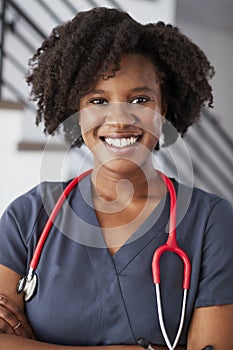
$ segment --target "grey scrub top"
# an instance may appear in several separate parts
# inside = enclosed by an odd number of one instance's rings
[[[38,286],[35,295],[26,305],[27,316],[34,331],[39,340],[64,345],[86,345],[135,344],[138,337],[144,337],[157,345],[165,345],[159,326],[154,285],[152,281],[151,264],[154,250],[167,240],[167,226],[169,219],[169,195],[161,201],[148,218],[114,256],[111,256],[105,244],[92,203],[90,176],[86,176],[70,194],[48,236],[37,268]],[[225,200],[197,189],[193,189],[190,203],[178,225],[177,232],[178,244],[187,252],[192,264],[191,286],[188,296],[188,302],[184,328],[179,344],[186,345],[188,327],[194,308],[215,305],[233,303],[233,214],[231,205]],[[41,184],[17,199],[8,208],[0,221],[0,263],[8,267],[23,276],[27,271],[37,242],[48,216],[51,211],[64,184],[47,182]],[[161,260],[161,292],[165,323],[170,339],[174,340],[179,322],[183,292],[182,290],[183,266],[180,258],[172,253],[165,253]],[[182,204],[187,188],[174,181],[176,191],[184,195],[179,196],[178,211]]]

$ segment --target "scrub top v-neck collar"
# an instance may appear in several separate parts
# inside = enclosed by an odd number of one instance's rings
[[[84,224],[86,223],[88,227],[84,231],[83,236],[91,236],[84,240],[87,244],[87,248],[90,254],[92,254],[93,251],[95,256],[98,256],[97,261],[99,261],[102,267],[101,256],[105,256],[105,264],[106,262],[106,258],[113,260],[117,273],[120,273],[124,268],[140,251],[144,249],[147,244],[162,232],[165,239],[167,235],[165,231],[165,228],[168,223],[169,217],[169,195],[165,196],[158,205],[140,226],[122,246],[112,257],[106,245],[95,211],[92,196],[92,188],[90,174],[80,182],[77,195],[75,195],[75,199],[72,204],[74,210]],[[100,250],[99,255],[97,252],[98,248]],[[79,200],[77,200],[77,196],[80,196]],[[107,251],[103,255],[103,250]],[[81,205],[79,204],[81,199]]]
[[[109,339],[109,343],[113,344],[118,342],[120,336],[122,339],[122,343],[131,344],[136,343],[135,333],[132,328],[131,315],[129,315],[127,306],[123,294],[121,281],[122,275],[127,267],[140,253],[145,248],[158,236],[162,234],[162,239],[166,239],[165,228],[169,218],[169,202],[166,196],[144,222],[120,249],[112,256],[107,248],[95,211],[92,198],[92,188],[90,176],[88,176],[80,182],[79,187],[75,189],[71,206],[81,220],[81,227],[79,227],[83,233],[83,237],[90,235],[85,241],[90,243],[86,247],[97,283],[97,287],[102,301],[104,317],[108,325]]]

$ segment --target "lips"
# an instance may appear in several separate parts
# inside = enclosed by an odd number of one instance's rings
[[[100,136],[101,141],[105,143],[108,147],[112,147],[120,149],[128,148],[134,146],[142,137],[142,133],[137,131],[138,132],[132,131],[122,132],[118,132],[114,131],[116,132],[111,132]]]

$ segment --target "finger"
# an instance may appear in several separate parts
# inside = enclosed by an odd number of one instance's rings
[[[30,326],[27,321],[27,320],[22,323],[21,321],[20,321],[12,314],[7,309],[2,306],[0,306],[0,330],[2,333],[19,335],[20,336],[33,339],[37,339],[36,338]]]
[[[2,323],[5,326],[2,326],[4,331],[6,330],[6,327],[7,325],[12,328],[13,332],[14,331],[14,327],[19,323],[19,321],[16,315],[7,309],[5,306],[1,305],[0,306],[0,316]]]
[[[36,337],[31,328],[30,325],[23,324],[15,330],[15,334],[19,336],[32,339],[36,339]]]
[[[0,295],[0,308],[1,306],[3,307],[10,312],[9,313],[9,314],[7,313],[6,317],[9,316],[9,320],[7,319],[13,327],[14,328],[17,324],[19,320],[22,324],[27,323],[28,323],[28,321],[25,314],[23,309],[22,309],[16,304],[12,301],[11,301],[6,297],[2,295]],[[13,317],[14,315],[14,319],[12,319],[12,315]],[[12,323],[11,321],[12,320]]]
[[[20,308],[17,304],[3,295],[0,295],[0,305],[4,306],[7,309],[18,318],[24,320],[25,318],[24,310]]]
[[[4,319],[0,317],[0,329],[1,333],[14,334],[14,330],[12,328],[5,319]]]
[[[33,331],[32,330],[28,322],[27,321],[23,323],[19,322],[14,328],[14,333],[19,336],[25,337],[27,338],[36,339],[36,338]]]
[[[2,295],[0,295],[0,317],[2,317],[11,328],[14,333],[14,334],[34,339],[36,338],[31,328],[25,315],[23,310],[16,304],[12,301],[11,301],[6,297]],[[4,329],[5,331],[7,327],[8,334],[10,332],[9,329],[6,324],[4,325]]]

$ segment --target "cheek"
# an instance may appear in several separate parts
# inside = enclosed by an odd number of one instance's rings
[[[81,129],[81,131],[84,142],[87,147],[91,150],[93,149],[93,148],[96,144],[96,140],[94,136],[94,130],[90,130],[85,132],[82,130],[82,126]]]
[[[80,111],[79,119],[79,123],[81,132],[84,142],[88,147],[89,148],[91,148],[91,139],[93,139],[93,131],[94,133],[93,126],[92,128],[93,123],[87,113],[82,110],[83,111]]]
[[[151,111],[147,111],[147,113],[145,113],[142,119],[142,127],[145,133],[149,133],[150,135],[156,139],[159,139],[162,131],[163,117],[159,112],[152,110]]]
[[[163,118],[160,114],[159,116],[156,116],[153,121],[152,124],[153,135],[158,139],[160,138],[162,131]]]
[[[80,112],[79,122],[82,133],[82,134],[86,134],[90,131],[102,125],[103,121],[103,116],[98,109],[94,107],[90,107],[82,110]]]

